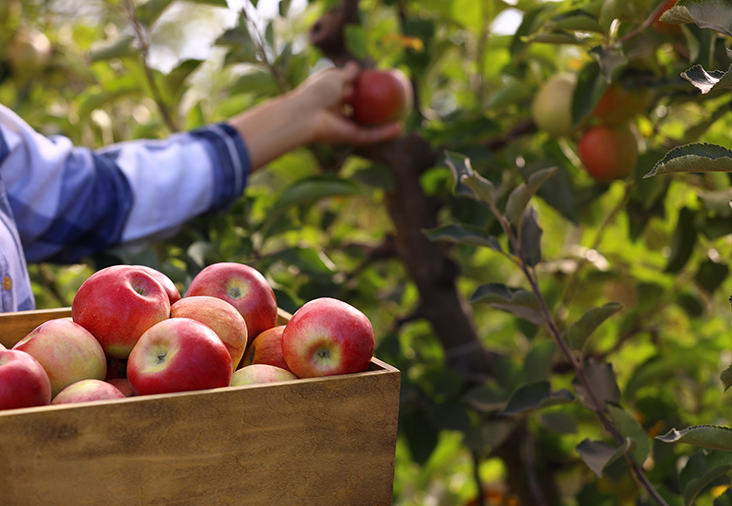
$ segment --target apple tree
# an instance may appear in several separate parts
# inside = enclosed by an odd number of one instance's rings
[[[77,143],[95,147],[141,137],[155,138],[221,120],[289,90],[320,69],[356,58],[365,68],[398,69],[410,79],[414,98],[402,138],[370,147],[312,145],[284,156],[252,176],[244,196],[227,213],[199,217],[172,237],[144,248],[110,250],[75,266],[35,265],[30,268],[39,307],[69,305],[81,282],[95,270],[114,263],[141,263],[161,269],[183,289],[204,266],[223,260],[247,263],[264,273],[276,289],[279,306],[291,312],[311,298],[328,296],[348,301],[369,315],[377,334],[377,356],[402,370],[399,437],[395,462],[394,505],[436,504],[609,505],[620,504],[731,505],[732,414],[727,388],[732,385],[728,256],[732,253],[730,94],[732,4],[724,0],[560,0],[315,0],[309,1],[133,0],[0,0],[0,99],[43,134],[64,134]]]

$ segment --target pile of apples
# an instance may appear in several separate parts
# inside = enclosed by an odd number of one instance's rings
[[[340,300],[324,297],[311,300],[298,309],[286,325],[277,325],[278,307],[272,287],[259,271],[242,263],[221,262],[207,266],[193,278],[183,298],[174,283],[163,273],[145,266],[117,265],[97,271],[82,284],[72,302],[72,317],[53,319],[41,324],[8,350],[0,345],[0,410],[198,390],[361,372],[367,369],[374,352],[374,333],[370,321],[361,311]]]

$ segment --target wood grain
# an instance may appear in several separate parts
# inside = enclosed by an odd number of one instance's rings
[[[0,506],[123,506],[146,505],[193,506],[221,505],[294,506],[391,506],[397,429],[400,371],[374,358],[368,371],[356,374],[297,380],[275,384],[234,387],[70,405],[9,410],[0,413]],[[22,319],[0,318],[0,334],[5,334],[7,321],[12,321],[13,335],[24,332],[20,319],[31,325],[41,317],[25,315]],[[45,315],[65,317],[60,309]]]

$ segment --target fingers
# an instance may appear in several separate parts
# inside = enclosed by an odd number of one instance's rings
[[[397,122],[377,127],[363,128],[356,127],[350,142],[355,145],[361,145],[372,144],[396,138],[402,133],[403,127],[401,123],[395,123]]]

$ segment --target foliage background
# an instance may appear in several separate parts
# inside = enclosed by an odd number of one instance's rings
[[[660,441],[654,436],[700,424],[729,425],[732,411],[721,375],[731,361],[728,259],[732,250],[730,177],[724,172],[681,172],[642,179],[673,147],[704,141],[731,149],[728,89],[702,94],[680,74],[698,63],[710,71],[730,67],[727,34],[690,24],[669,35],[644,24],[657,4],[647,1],[366,0],[358,2],[359,22],[345,30],[346,47],[379,67],[399,67],[413,79],[418,101],[405,126],[440,154],[436,163],[419,174],[421,192],[435,207],[435,225],[468,224],[497,237],[505,249],[508,241],[486,207],[454,193],[454,177],[444,161],[444,149],[468,156],[474,170],[495,184],[504,197],[538,169],[559,167],[530,204],[543,231],[537,275],[543,296],[560,328],[566,329],[589,310],[617,301],[623,309],[602,321],[583,351],[592,384],[635,421],[634,449],[646,443],[651,450],[640,466],[669,504],[730,504],[728,462],[694,446]],[[145,263],[166,272],[183,290],[202,266],[224,260],[245,262],[263,271],[274,286],[281,306],[290,311],[316,296],[333,296],[350,302],[370,316],[378,337],[377,356],[402,370],[400,429],[395,464],[394,505],[406,506],[481,504],[647,504],[649,492],[635,482],[624,459],[605,461],[599,478],[576,448],[584,440],[611,441],[573,383],[575,374],[545,328],[470,298],[482,284],[493,283],[529,288],[510,256],[454,237],[446,249],[457,267],[456,286],[482,348],[499,357],[478,381],[447,365],[446,345],[419,311],[421,295],[391,244],[396,230],[385,203],[395,191],[393,173],[374,158],[346,147],[311,146],[286,155],[252,177],[244,197],[226,214],[197,218],[171,239],[141,249],[108,251],[73,267],[45,264],[30,266],[38,307],[70,306],[75,290],[94,270],[113,263]],[[95,147],[142,137],[153,138],[219,121],[290,89],[332,62],[308,40],[308,30],[336,1],[217,1],[33,0],[0,0],[0,100],[42,133],[66,135],[79,145]],[[607,184],[596,183],[581,168],[574,137],[553,139],[531,124],[531,99],[544,80],[559,71],[584,72],[598,64],[624,72],[610,76],[653,91],[653,103],[632,121],[642,153],[632,178]],[[51,57],[36,69],[12,63],[13,40],[28,32],[44,33],[51,45]],[[572,402],[544,403],[549,397],[537,394],[509,416],[503,411],[518,388],[544,381],[553,392],[572,391]],[[603,85],[596,78],[582,90],[590,96]],[[732,8],[720,1],[721,27]],[[519,475],[535,487],[516,488]],[[714,2],[681,2],[703,6]]]

